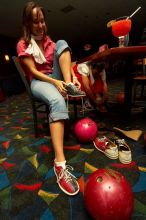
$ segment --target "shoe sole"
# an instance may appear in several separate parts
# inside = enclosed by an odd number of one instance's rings
[[[57,182],[60,188],[64,193],[68,195],[73,196],[77,194],[78,194],[79,190],[79,185],[77,181],[78,189],[75,193],[70,193],[63,189],[61,185],[60,185],[58,181],[58,177],[54,168],[53,167],[54,170],[55,176],[56,174]]]
[[[118,154],[114,156],[112,156],[103,151],[97,147],[94,141],[93,142],[93,143],[96,149],[101,152],[106,156],[111,159],[118,159]]]
[[[124,160],[119,157],[119,161],[124,164],[128,164],[132,162],[132,160]]]
[[[104,153],[108,158],[113,159],[118,159],[118,155],[112,156],[106,153]]]
[[[76,95],[66,94],[70,97],[85,97],[87,95],[82,94],[84,95]]]

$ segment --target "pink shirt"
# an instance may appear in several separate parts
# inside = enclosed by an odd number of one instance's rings
[[[36,63],[34,59],[32,60],[34,60],[37,70],[41,72],[47,74],[45,73],[49,74],[47,73],[52,73],[53,61],[54,55],[54,51],[56,44],[48,37],[46,37],[44,41],[43,48],[44,46],[44,55],[46,59],[46,60],[47,61],[42,64]],[[23,39],[21,40],[17,43],[17,49],[18,57],[27,56],[31,56],[33,58],[33,56],[25,52],[28,46],[28,45]],[[32,79],[32,77],[29,78]]]

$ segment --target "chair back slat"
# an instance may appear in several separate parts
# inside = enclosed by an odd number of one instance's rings
[[[19,61],[19,58],[15,56],[12,57],[12,58],[20,76],[25,86],[28,96],[29,97],[32,109],[33,119],[34,129],[35,133],[35,137],[38,137],[39,132],[38,129],[38,113],[42,113],[44,114],[45,112],[48,125],[48,129],[49,127],[49,118],[48,120],[49,110],[48,105],[44,102],[34,97],[31,91],[30,84],[28,80],[27,79],[27,74],[26,76],[25,72],[22,67]],[[42,109],[43,105],[45,108]]]
[[[27,92],[31,99],[33,98],[29,83],[26,78],[26,75],[22,67],[21,68],[21,64],[19,62],[18,57],[14,56],[12,58],[16,67],[21,78],[25,86]]]

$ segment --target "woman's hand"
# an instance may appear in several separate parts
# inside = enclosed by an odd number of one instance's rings
[[[55,80],[54,84],[58,91],[64,96],[66,96],[67,92],[66,88],[65,90],[66,84],[64,81],[59,80]]]
[[[73,76],[73,84],[77,86],[79,90],[81,87],[81,85],[77,78],[78,77]]]

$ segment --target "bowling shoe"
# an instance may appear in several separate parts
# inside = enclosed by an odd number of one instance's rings
[[[79,88],[72,83],[70,83],[66,86],[67,94],[73,97],[75,97],[86,96],[85,92],[80,90]]]
[[[117,145],[108,138],[104,136],[102,137],[97,137],[93,142],[94,145],[96,149],[103,153],[108,157],[111,159],[117,159],[118,157],[118,149]]]
[[[67,164],[65,168],[61,167],[63,166],[58,166],[54,165],[54,172],[57,178],[57,182],[61,190],[68,195],[72,196],[77,194],[79,191],[79,186],[75,176],[73,174],[72,175],[70,171],[73,171],[73,167],[72,167],[68,165]]]
[[[124,139],[119,139],[115,140],[115,143],[117,144],[119,152],[119,159],[121,163],[126,164],[127,164],[131,163],[132,159],[131,150],[129,146]]]

